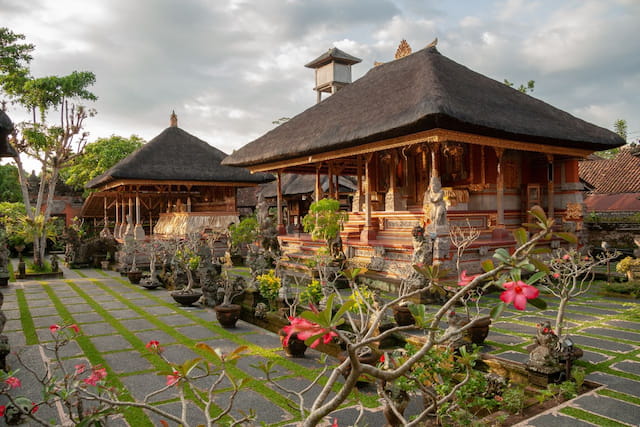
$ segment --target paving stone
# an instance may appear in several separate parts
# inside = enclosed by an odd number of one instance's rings
[[[76,341],[70,341],[64,346],[59,349],[59,353],[60,357],[64,358],[79,357],[83,356],[84,354],[82,350],[79,346]],[[53,358],[54,354],[53,350],[45,348],[45,354],[49,357]]]
[[[622,361],[611,365],[612,368],[640,376],[640,362],[632,361]]]
[[[602,335],[607,337],[611,337],[617,339],[622,339],[635,342],[640,342],[640,333],[637,333],[612,329],[592,327],[582,330],[586,333],[597,335]]]
[[[149,313],[149,314],[158,315],[172,315],[177,313],[177,307],[175,308],[171,308],[164,306],[155,306],[151,307],[145,307],[145,311]]]
[[[536,335],[537,329],[534,327],[520,324],[511,322],[498,322],[492,325],[497,328],[504,329],[509,331],[531,335],[532,337]]]
[[[199,357],[199,355],[190,349],[183,345],[179,344],[175,344],[163,346],[164,348],[163,354],[166,359],[173,363],[178,363],[180,364],[187,360]]]
[[[46,298],[47,299],[39,299],[29,300],[28,299],[27,304],[31,310],[31,308],[42,307],[53,307],[53,303],[50,299]]]
[[[279,336],[274,333],[265,330],[261,333],[254,333],[254,332],[242,335],[242,338],[254,344],[266,349],[281,348],[281,344]]]
[[[529,355],[528,354],[510,351],[505,352],[496,354],[496,356],[512,361],[522,363],[526,363],[529,357]]]
[[[187,421],[189,425],[206,425],[206,420],[201,409],[194,404],[190,402],[187,405]],[[174,416],[180,417],[182,409],[180,402],[171,402],[160,405],[156,405],[158,409],[160,409]],[[167,425],[173,426],[176,424],[167,418],[162,417],[158,414],[150,411],[145,411],[152,421],[153,425],[158,426],[162,425],[161,421],[167,422]]]
[[[209,329],[199,325],[193,325],[177,328],[174,329],[178,332],[185,336],[194,340],[204,340],[216,337],[217,336],[214,332]]]
[[[17,320],[7,320],[4,326],[4,330],[1,332],[18,331],[22,331],[22,325],[21,321],[16,319]]]
[[[595,321],[599,320],[599,317],[582,314],[577,313],[573,312],[565,312],[565,319],[572,321],[581,322],[586,322]],[[557,313],[551,310],[547,310],[540,313],[545,316],[549,316],[554,320]]]
[[[112,335],[116,334],[116,330],[113,326],[108,323],[104,322],[99,322],[95,323],[90,323],[82,325],[81,330],[84,335],[88,336],[107,335],[107,334]]]
[[[247,413],[251,410],[255,411],[258,420],[266,425],[271,425],[292,419],[293,416],[262,395],[250,389],[245,389],[241,391],[241,398],[237,398],[234,403],[230,413],[236,419],[243,417],[243,413]],[[213,400],[218,406],[226,407],[230,397],[230,392],[223,392],[218,394],[214,395]]]
[[[180,314],[172,314],[174,315],[162,316],[157,319],[164,323],[171,326],[177,326],[181,325],[194,324],[193,320],[190,319]]]
[[[65,306],[69,312],[73,314],[76,313],[94,312],[93,308],[90,305],[86,304],[74,304],[76,305],[71,305]]]
[[[606,323],[616,327],[635,330],[639,330],[640,332],[640,322],[636,322],[619,320],[611,320]]]
[[[153,365],[145,358],[140,355],[137,351],[127,351],[123,352],[112,353],[103,355],[104,359],[113,370],[118,373],[128,373],[153,369]]]
[[[159,341],[161,344],[161,346],[172,343],[176,342],[176,339],[172,336],[162,331],[158,330],[147,330],[149,331],[135,332],[133,333],[145,344],[152,340]]]
[[[137,319],[131,319],[121,320],[120,323],[128,329],[134,331],[136,331],[156,328],[157,327],[146,319],[139,318]]]
[[[576,345],[581,346],[587,346],[599,349],[611,351],[616,352],[627,352],[631,351],[635,349],[635,347],[628,344],[620,343],[612,341],[597,338],[587,337],[580,335],[571,335]]]
[[[109,314],[115,318],[118,319],[123,319],[136,318],[140,317],[140,314],[133,310],[129,309],[118,309],[116,310],[109,310]]]
[[[5,308],[3,308],[3,311],[5,315],[8,320],[14,320],[19,319],[21,318],[20,311],[16,309],[17,310],[12,310]]]
[[[591,363],[596,364],[600,363],[609,359],[611,359],[612,358],[608,356],[603,354],[583,349],[583,356],[581,360],[583,360]]]
[[[131,349],[131,344],[127,340],[120,336],[113,335],[111,336],[94,337],[90,338],[92,342],[99,352],[107,352],[117,350]]]
[[[535,417],[515,425],[514,427],[555,427],[593,427],[593,424],[559,413],[555,414],[551,413],[547,413]]]
[[[117,301],[110,301],[101,304],[101,308],[102,308],[108,311],[115,310],[121,310],[128,309],[128,308],[124,303]]]
[[[625,378],[601,372],[594,372],[586,376],[586,379],[598,383],[605,385],[610,389],[635,396],[640,398],[640,382]]]
[[[136,305],[141,307],[152,306],[157,306],[161,304],[156,301],[143,296],[139,297],[141,298],[135,299],[131,299],[131,302],[135,303]]]
[[[58,315],[58,312],[55,307],[37,307],[35,308],[29,308],[29,311],[32,317],[43,316],[51,316]],[[5,315],[9,318],[9,316],[5,311]]]
[[[574,400],[574,404],[583,409],[612,419],[633,425],[640,425],[640,411],[638,406],[616,399],[595,394],[585,396],[581,396]]]
[[[149,394],[161,389],[166,386],[166,377],[158,375],[154,372],[139,374],[121,377],[120,380],[125,386],[129,392],[133,395],[135,399],[141,401]],[[178,397],[178,391],[177,387],[172,387],[167,390],[150,398],[150,402],[155,402],[167,400]]]
[[[82,323],[99,322],[104,321],[104,318],[100,314],[92,312],[93,313],[85,313],[75,314],[73,317],[76,322],[82,324]]]
[[[615,310],[605,309],[589,306],[577,305],[573,305],[569,306],[570,313],[572,312],[577,312],[598,315],[615,315],[620,314],[620,310]],[[567,314],[568,318],[571,314]]]
[[[505,344],[510,345],[524,343],[522,342],[528,341],[524,338],[505,334],[494,331],[490,329],[489,334],[486,341],[492,341],[501,344]]]

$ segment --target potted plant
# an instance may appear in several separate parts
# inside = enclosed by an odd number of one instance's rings
[[[251,216],[242,219],[239,223],[230,225],[228,236],[228,249],[230,260],[233,265],[241,265],[243,260],[243,248],[250,243],[255,242],[258,237],[258,223],[255,216]]]
[[[106,259],[101,261],[101,266],[102,270],[108,270],[110,265],[111,255],[110,251],[109,253],[108,251],[105,258]]]
[[[186,242],[176,249],[175,260],[181,269],[182,268],[185,272],[187,277],[187,284],[184,288],[171,292],[171,295],[177,303],[187,306],[190,306],[201,298],[202,292],[194,289],[195,284],[194,273],[200,266],[201,258],[189,245],[189,242]]]
[[[394,318],[398,326],[407,326],[415,324],[415,319],[409,308],[410,303],[407,298],[412,289],[412,281],[407,277],[403,277],[397,287],[398,299],[403,299],[397,304],[392,307]]]
[[[233,303],[233,299],[243,293],[245,289],[245,281],[241,277],[237,277],[231,280],[225,271],[218,282],[219,284],[218,291],[222,296],[222,303],[214,307],[214,311],[216,312],[216,317],[221,326],[225,328],[235,328],[237,320],[239,319],[241,312],[241,305]]]
[[[302,220],[304,231],[310,233],[312,240],[325,240],[328,251],[333,259],[337,259],[343,256],[342,251],[342,246],[339,234],[342,228],[342,224],[348,219],[348,215],[345,211],[340,211],[340,201],[326,198],[310,204],[309,212]]]
[[[132,261],[130,269],[127,273],[127,276],[131,284],[139,284],[142,277],[142,271],[137,267],[136,262],[136,251],[134,246],[132,253]]]

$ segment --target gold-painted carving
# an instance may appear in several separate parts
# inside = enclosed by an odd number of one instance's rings
[[[402,39],[399,45],[395,54],[395,59],[399,59],[409,55],[412,53],[412,49],[408,43],[405,39]]]
[[[583,207],[582,203],[567,203],[567,207],[565,213],[565,219],[569,220],[572,219],[581,219],[583,216]]]

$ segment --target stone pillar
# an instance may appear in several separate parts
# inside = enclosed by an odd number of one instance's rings
[[[398,162],[402,161],[398,154],[397,150],[392,150],[391,155],[391,164],[390,173],[389,188],[385,196],[385,211],[402,211],[407,209],[406,199],[398,188],[397,184],[396,169]]]
[[[354,212],[362,212],[362,157],[358,155],[357,160],[357,188],[356,192],[353,197],[352,210]]]
[[[144,240],[145,238],[145,233],[141,223],[140,202],[140,198],[138,193],[136,193],[136,220],[135,224],[134,235],[136,240]]]
[[[110,231],[108,227],[109,227],[108,215],[107,210],[107,199],[106,194],[103,200],[103,210],[104,224],[103,228],[100,233],[100,237],[108,238],[112,236]]]
[[[114,234],[114,238],[118,239],[119,237],[120,239],[120,229],[121,225],[120,221],[119,200],[117,195],[116,194],[115,205],[115,215]]]

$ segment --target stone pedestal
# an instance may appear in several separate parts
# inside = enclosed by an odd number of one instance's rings
[[[407,201],[402,192],[394,188],[390,188],[387,192],[385,196],[385,211],[403,211],[407,210]]]

